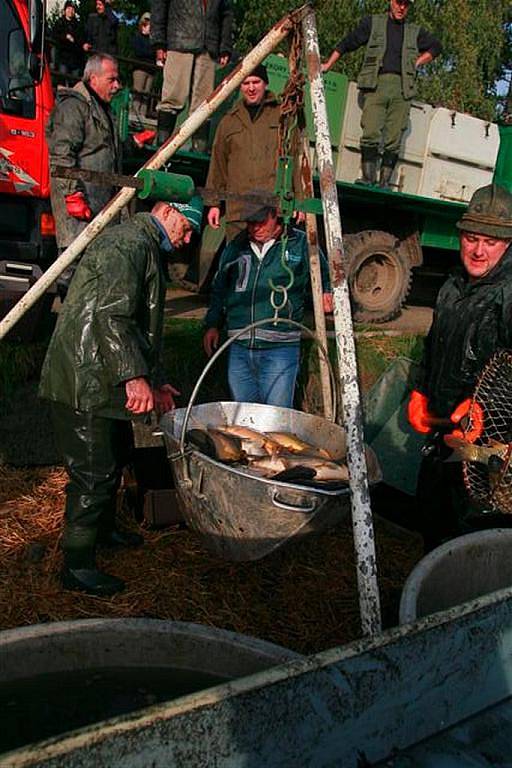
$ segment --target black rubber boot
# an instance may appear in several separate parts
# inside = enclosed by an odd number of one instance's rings
[[[377,172],[378,150],[376,147],[363,147],[361,150],[361,164],[362,176],[354,183],[365,185],[375,185],[377,181]]]
[[[171,111],[158,111],[157,116],[157,143],[160,147],[170,137],[174,130],[178,114],[178,113]]]
[[[381,164],[379,180],[379,186],[384,189],[391,189],[391,180],[398,157],[396,153],[384,152]]]
[[[109,531],[99,531],[97,542],[98,546],[112,549],[131,548],[142,546],[144,543],[144,539],[142,535],[129,531],[115,528]]]
[[[110,596],[123,590],[125,586],[124,582],[120,579],[97,569],[95,555],[95,542],[96,534],[95,529],[67,524],[63,534],[61,545],[64,555],[64,564],[60,576],[63,587],[68,590],[84,592],[94,596]]]
[[[66,590],[83,592],[92,596],[96,596],[100,597],[111,596],[124,590],[125,584],[123,580],[101,571],[96,568],[72,568],[65,566],[61,573],[61,583]]]

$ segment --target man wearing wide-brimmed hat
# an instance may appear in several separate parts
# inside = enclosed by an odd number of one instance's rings
[[[138,213],[130,221],[104,230],[87,248],[77,268],[48,349],[41,376],[40,395],[51,401],[55,437],[70,480],[66,488],[65,525],[61,545],[64,555],[64,566],[61,576],[63,587],[99,596],[111,595],[123,589],[123,581],[96,568],[95,546],[116,547],[136,546],[144,542],[140,535],[118,529],[115,518],[117,493],[123,466],[128,462],[132,441],[131,419],[154,411],[160,414],[172,409],[177,391],[168,382],[160,358],[166,282],[166,264],[170,253],[190,242],[193,231],[200,232],[203,205],[201,198],[195,197],[188,203],[157,202],[149,213]]]
[[[458,225],[460,233],[461,268],[441,288],[436,304],[432,326],[426,340],[420,375],[408,405],[408,418],[414,429],[423,434],[433,436],[436,431],[434,419],[440,417],[452,419],[455,436],[473,443],[482,434],[484,418],[477,404],[471,408],[471,397],[481,371],[496,351],[512,347],[512,195],[503,187],[493,184],[476,190]],[[418,483],[419,516],[428,549],[444,540],[477,527],[486,527],[490,519],[471,508],[463,487],[460,464],[443,462],[437,448],[443,448],[442,436],[432,439],[432,452],[423,460]]]

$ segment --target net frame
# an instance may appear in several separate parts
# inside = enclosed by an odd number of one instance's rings
[[[482,371],[477,381],[469,413],[470,422],[476,403],[482,409],[484,416],[484,427],[481,435],[474,444],[489,448],[497,442],[505,446],[500,454],[502,461],[499,470],[490,470],[487,464],[465,461],[462,466],[464,483],[471,500],[480,508],[487,511],[502,514],[512,514],[512,352],[507,350],[499,350],[488,362]]]

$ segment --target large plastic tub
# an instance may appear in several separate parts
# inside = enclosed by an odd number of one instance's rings
[[[512,529],[493,529],[476,532],[459,537],[440,546],[423,558],[415,567],[407,579],[402,592],[399,615],[401,624],[453,607],[481,596],[512,585]]]
[[[59,737],[68,731],[142,709],[267,669],[283,662],[301,658],[298,654],[276,645],[240,634],[197,624],[147,619],[98,619],[37,625],[0,632],[0,710],[2,714],[0,733],[0,754],[51,737]]]

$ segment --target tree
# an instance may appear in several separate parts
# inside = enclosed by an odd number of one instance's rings
[[[419,75],[419,99],[442,105],[455,110],[469,112],[485,119],[495,119],[497,104],[496,85],[510,62],[510,25],[511,21],[510,0],[416,0],[410,11],[411,19],[433,32],[443,43],[443,54]],[[387,12],[389,0],[317,0],[315,7],[322,55],[326,56],[333,47],[365,14]],[[280,17],[299,4],[283,0],[234,0],[237,25],[236,47],[242,53],[248,51]],[[360,50],[344,57],[337,68],[351,79],[356,79],[364,52]]]

